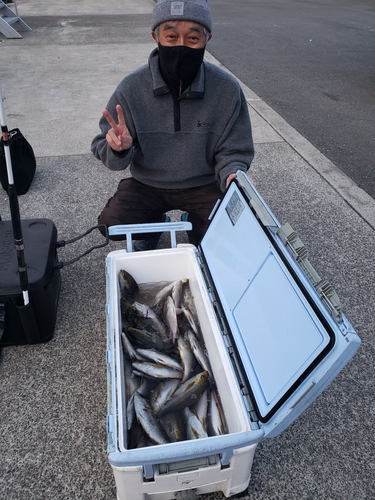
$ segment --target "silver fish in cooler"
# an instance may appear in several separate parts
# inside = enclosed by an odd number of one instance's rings
[[[227,433],[224,416],[221,405],[217,397],[216,393],[212,389],[209,399],[207,425],[210,435],[215,436],[221,435]]]
[[[146,433],[154,443],[159,444],[167,444],[169,441],[164,432],[159,422],[156,417],[155,413],[152,409],[150,405],[149,400],[136,391],[134,398],[134,403],[136,415],[138,420]]]
[[[126,271],[122,269],[119,273],[119,279],[120,293],[122,297],[126,298],[126,300],[130,302],[134,302],[138,298],[139,294],[139,287],[135,280],[131,275],[131,274]]]
[[[142,377],[141,380],[140,384],[137,390],[140,394],[148,398],[151,390],[151,386],[153,383],[146,377]]]
[[[126,390],[128,400],[132,395],[138,388],[141,382],[141,378],[135,375],[132,366],[131,362],[129,360],[125,360],[124,365],[124,374]]]
[[[186,429],[186,433],[187,439],[198,439],[208,437],[207,431],[206,430],[202,423],[194,413],[187,407],[183,408],[183,413],[185,421]]]
[[[133,346],[124,332],[122,332],[121,335],[121,339],[124,350],[127,356],[129,356],[131,360],[142,360],[144,359],[141,354],[139,354],[135,348]]]
[[[171,296],[172,298],[176,309],[180,309],[181,303],[183,296],[184,284],[188,282],[188,280],[180,280],[176,283],[175,283],[173,287],[171,292]]]
[[[210,376],[212,384],[214,382],[214,378],[213,374],[209,360],[202,343],[199,341],[192,331],[189,330],[187,333],[187,337],[189,341],[190,345],[195,357],[202,368],[204,370],[208,372]]]
[[[149,438],[140,424],[136,418],[131,429],[131,430],[128,434],[128,449],[142,448],[148,446],[150,442]]]
[[[164,405],[170,398],[180,384],[181,381],[178,379],[170,379],[160,382],[150,397],[150,402],[152,407],[157,414]]]
[[[154,331],[149,331],[149,330],[131,327],[127,327],[127,334],[139,345],[148,348],[154,348],[160,350],[169,349],[171,344],[168,340],[163,338]]]
[[[166,354],[159,351],[154,350],[150,349],[142,349],[140,348],[135,351],[141,356],[139,357],[143,360],[147,358],[153,361],[158,364],[167,366],[176,370],[183,371],[183,367],[181,363],[177,360]]]
[[[127,428],[129,431],[132,427],[136,417],[135,411],[135,407],[134,402],[135,392],[134,392],[128,401],[127,408],[126,407],[127,423]]]
[[[138,372],[142,373],[147,376],[157,379],[171,378],[176,379],[182,379],[183,375],[180,370],[176,370],[167,366],[149,362],[145,361],[143,362],[133,362],[132,365]]]
[[[199,335],[199,329],[190,310],[188,309],[182,305],[181,308],[182,311],[184,315],[188,321],[189,325],[196,335]]]
[[[175,412],[171,412],[161,417],[160,421],[163,427],[163,428],[171,442],[185,441],[186,437],[186,424],[180,413]]]
[[[180,357],[182,361],[183,365],[184,376],[183,377],[182,382],[185,382],[189,377],[193,369],[195,360],[189,343],[186,340],[184,335],[179,335],[177,340],[177,344],[179,352]]]
[[[203,338],[193,314],[194,304],[188,286],[183,286],[189,280],[178,280],[163,287],[154,299],[154,309],[146,304],[136,301],[131,304],[122,296],[122,305],[127,307],[125,315],[130,324],[142,325],[144,329],[127,326],[127,335],[123,331],[121,336],[125,355],[132,360],[132,377],[136,377],[139,394],[146,397],[153,415],[164,422],[166,434],[171,441],[182,439],[181,422],[185,423],[184,434],[189,440],[207,436],[206,426],[208,406],[208,386],[214,387],[215,383],[204,344],[198,338]],[[217,399],[212,396],[210,402],[213,421],[209,422],[211,435],[220,433],[223,427]],[[133,387],[127,398],[127,427],[130,432],[133,427],[136,414],[135,407],[135,393]],[[194,372],[195,366],[204,370],[200,373]],[[178,321],[176,304],[182,306],[178,311],[180,316]],[[168,333],[171,334],[172,343],[168,341]],[[163,318],[166,325],[160,326]],[[149,384],[155,384],[151,391]],[[189,308],[185,307],[189,299]],[[148,383],[147,390],[145,384],[146,379]],[[133,347],[134,342],[139,347]],[[175,341],[176,347],[171,346]],[[150,283],[148,290],[152,289]],[[155,385],[158,380],[162,382]],[[192,328],[198,333],[193,333]],[[185,304],[179,304],[183,300]]]
[[[159,416],[171,411],[175,411],[191,405],[196,402],[196,398],[204,391],[208,384],[209,378],[208,372],[204,371],[194,376],[179,386],[173,394],[171,398],[166,403],[159,412]]]
[[[165,300],[167,296],[171,294],[175,286],[179,283],[183,284],[188,282],[188,279],[185,279],[181,280],[176,280],[165,285],[156,295],[151,305],[151,307],[155,308],[159,303]]]
[[[205,428],[206,428],[206,424],[208,408],[208,390],[206,389],[199,397],[197,402],[191,408]]]
[[[165,326],[160,320],[157,316],[155,312],[148,306],[146,304],[142,304],[136,301],[130,306],[130,307],[143,319],[144,323],[160,334],[161,336],[165,338],[167,334],[167,331]]]
[[[173,300],[171,296],[168,296],[164,303],[163,310],[164,320],[172,335],[172,342],[174,345],[178,334],[178,328],[177,315],[175,305]]]

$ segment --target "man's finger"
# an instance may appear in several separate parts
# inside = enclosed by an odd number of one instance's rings
[[[103,112],[103,116],[104,116],[111,127],[112,128],[116,128],[117,126],[116,122],[115,121],[107,109],[104,109]]]
[[[118,147],[121,146],[121,140],[115,133],[113,129],[110,129],[107,134],[107,141],[110,143],[110,144],[112,148],[114,144],[115,145]],[[109,141],[108,141],[108,137],[111,140]]]
[[[118,122],[119,126],[123,126],[126,130],[127,129],[125,121],[125,119],[122,107],[120,106],[122,105],[116,105],[116,109],[118,117]]]
[[[236,178],[236,174],[232,174],[228,176],[226,183],[226,184],[227,189],[232,180]]]

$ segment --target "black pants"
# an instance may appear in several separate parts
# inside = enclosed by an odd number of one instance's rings
[[[141,183],[132,178],[126,178],[120,182],[114,196],[110,198],[98,219],[99,224],[104,224],[108,226],[130,224],[161,222],[163,214],[171,210],[181,210],[189,213],[189,220],[193,226],[193,230],[189,232],[189,241],[200,241],[208,227],[209,223],[208,218],[217,200],[222,198],[223,194],[216,182],[211,184],[199,187],[186,189],[164,189],[152,187]],[[125,239],[126,235],[110,237],[117,240]],[[146,235],[134,235],[134,239],[144,239]]]

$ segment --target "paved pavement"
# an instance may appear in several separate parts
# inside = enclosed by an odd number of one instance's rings
[[[253,123],[256,154],[251,171],[260,192],[281,223],[290,222],[310,251],[310,259],[320,275],[332,282],[340,297],[345,313],[360,335],[363,344],[353,359],[320,397],[294,424],[278,437],[257,446],[249,489],[241,497],[245,499],[375,499],[373,426],[374,420],[374,345],[372,308],[375,302],[373,252],[375,240],[375,201],[360,189],[250,90],[244,86]],[[62,0],[18,0],[19,15],[33,28],[20,39],[4,39],[0,44],[0,76],[9,128],[19,127],[31,143],[37,156],[37,172],[31,190],[19,199],[22,218],[48,218],[55,222],[60,238],[67,240],[83,232],[96,223],[96,216],[125,173],[107,171],[90,153],[91,138],[97,133],[101,111],[120,79],[146,61],[154,46],[149,27],[153,2],[146,0],[85,0],[78,2]],[[107,375],[106,371],[105,258],[110,251],[124,247],[122,243],[111,242],[108,247],[96,251],[62,271],[62,285],[54,337],[48,344],[2,348],[0,360],[1,393],[0,498],[23,500],[68,499],[115,500],[116,490],[106,450]],[[100,240],[94,236],[58,251],[60,260],[66,261]],[[10,219],[8,201],[4,192],[0,196],[0,212],[5,220]],[[205,500],[224,498],[218,493],[200,497]],[[168,246],[168,239],[164,236],[160,246]],[[208,53],[207,58],[221,64]]]

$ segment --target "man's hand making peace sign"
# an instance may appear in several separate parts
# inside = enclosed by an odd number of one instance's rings
[[[119,152],[126,150],[130,148],[132,144],[132,138],[126,126],[124,115],[121,105],[117,105],[116,108],[118,121],[118,125],[107,109],[103,109],[103,114],[107,121],[111,127],[106,136],[106,139],[111,148],[116,151]]]

